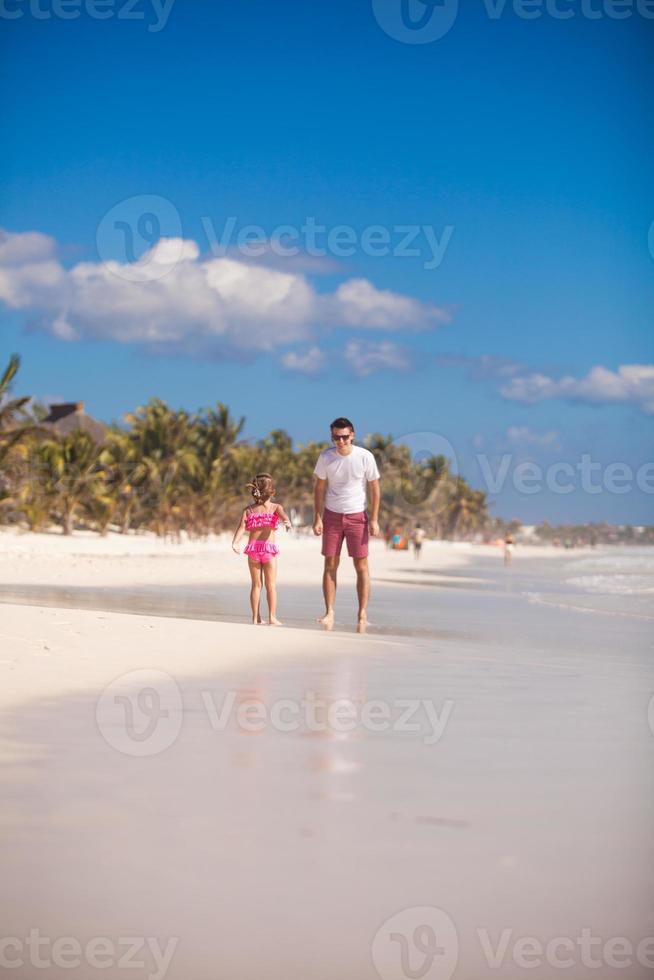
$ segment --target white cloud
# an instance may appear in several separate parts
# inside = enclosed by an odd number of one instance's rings
[[[545,448],[556,448],[559,444],[559,434],[556,430],[551,430],[544,432],[540,432],[533,430],[526,426],[510,426],[507,431],[507,438],[509,442],[515,445],[523,446],[527,445]]]
[[[319,294],[304,274],[237,260],[232,257],[201,257],[196,242],[179,239],[162,239],[136,263],[124,264],[116,261],[79,263],[67,269],[56,258],[56,243],[50,237],[33,232],[19,235],[3,232],[0,236],[0,299],[9,307],[38,315],[39,324],[64,341],[93,338],[148,345],[161,349],[199,353],[215,350],[239,355],[269,351],[293,343],[313,340],[326,326],[359,327],[393,330],[427,328],[445,320],[446,315],[435,307],[387,290],[379,290],[364,279],[346,281],[332,294]]]
[[[411,366],[410,354],[405,349],[390,341],[377,342],[353,340],[346,344],[344,352],[344,362],[347,368],[358,377],[365,377],[382,370],[407,371]],[[282,365],[287,369],[307,374],[317,374],[326,366],[327,356],[320,348],[313,346],[305,352],[289,352],[281,358]]]
[[[615,403],[634,404],[646,414],[654,414],[654,365],[634,364],[618,366],[617,373],[598,365],[593,367],[585,377],[577,378],[569,375],[557,380],[539,372],[515,377],[500,388],[500,393],[507,399],[527,403],[531,403],[560,398],[579,402],[597,404]]]
[[[55,257],[56,249],[54,239],[37,232],[13,233],[0,230],[0,298],[9,306],[16,309],[32,307],[39,309],[50,306],[55,310],[59,307],[66,292],[66,277],[65,272]]]
[[[373,342],[353,340],[346,345],[345,352],[345,360],[351,371],[359,377],[364,377],[381,370],[406,371],[412,366],[408,352],[391,341]]]
[[[437,363],[447,366],[460,366],[468,369],[468,376],[474,380],[490,378],[499,378],[510,377],[524,370],[524,366],[517,362],[505,357],[487,354],[473,356],[467,355],[444,353],[436,356]]]
[[[438,323],[448,323],[451,319],[445,310],[387,290],[378,290],[366,279],[352,279],[340,285],[336,291],[334,301],[337,318],[350,327],[395,330],[404,328],[415,329],[423,329]]]
[[[542,372],[530,371],[526,365],[510,359],[487,354],[475,356],[452,354],[441,354],[436,357],[436,362],[448,366],[460,366],[466,368],[468,376],[473,380],[493,380],[500,384],[499,392],[505,399],[530,404],[553,399],[559,399],[590,404],[624,403],[634,405],[646,414],[654,414],[654,365],[642,364],[620,365],[616,372],[599,365],[591,368],[585,377],[579,378],[569,375],[556,379]]]
[[[281,362],[284,368],[301,373],[310,375],[319,373],[323,368],[326,361],[326,357],[324,353],[320,348],[313,346],[303,353],[295,352],[288,352],[281,358]]]
[[[56,254],[55,241],[50,237],[38,232],[16,233],[10,233],[0,229],[0,266],[22,265],[31,262],[44,260],[52,257]]]

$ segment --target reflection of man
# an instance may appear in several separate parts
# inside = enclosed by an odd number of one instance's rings
[[[314,471],[315,480],[314,499],[315,514],[313,528],[315,535],[322,535],[322,553],[324,557],[323,589],[326,611],[320,622],[328,628],[333,626],[338,567],[343,540],[347,542],[348,555],[352,558],[357,576],[358,624],[361,631],[365,629],[370,586],[368,563],[368,537],[379,535],[380,476],[374,456],[370,451],[353,444],[354,428],[349,420],[341,417],[331,423],[331,433],[334,446],[321,453]],[[368,487],[370,491],[370,520],[366,511]]]

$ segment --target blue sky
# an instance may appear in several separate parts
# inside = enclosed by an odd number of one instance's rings
[[[382,28],[396,22],[400,0],[277,4],[173,1],[164,24],[151,0],[105,0],[106,19],[96,19],[90,0],[65,0],[76,19],[62,19],[58,0],[4,0],[2,121],[6,136],[1,170],[0,353],[21,352],[20,389],[48,399],[84,400],[92,415],[111,421],[154,395],[192,410],[221,400],[246,417],[248,437],[283,426],[299,441],[325,437],[327,423],[338,413],[352,416],[361,435],[374,430],[452,447],[459,470],[476,486],[491,491],[484,474],[509,453],[510,467],[501,491],[489,493],[493,514],[529,521],[597,520],[654,522],[654,495],[637,487],[652,485],[654,397],[652,325],[654,266],[647,239],[654,214],[653,22],[634,6],[625,20],[611,17],[609,0],[558,0],[574,16],[525,19],[511,2],[494,18],[489,0],[462,6],[450,30],[432,43],[402,43]],[[556,462],[576,467],[585,453],[603,467],[625,462],[633,475],[630,491],[587,493],[576,475],[569,494],[547,490],[547,476]],[[215,244],[230,217],[236,233],[253,224],[267,240],[283,225],[297,229],[297,255],[246,255],[234,239],[219,253]],[[542,490],[521,493],[516,468],[527,460],[542,468]],[[326,228],[308,256],[307,220]],[[338,234],[350,241],[349,255],[334,254]],[[145,268],[134,280],[129,263],[141,254]],[[155,247],[159,237],[173,240],[172,252]],[[400,254],[408,233],[415,255]],[[410,0],[416,16],[427,11],[420,0]]]

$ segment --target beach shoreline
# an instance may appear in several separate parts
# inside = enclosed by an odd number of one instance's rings
[[[5,529],[0,530],[0,583],[10,595],[2,604],[0,695],[5,704],[13,697],[55,695],[108,678],[112,671],[154,662],[153,648],[166,649],[166,638],[174,633],[179,643],[185,629],[193,636],[193,655],[178,659],[170,652],[160,659],[172,669],[182,666],[205,671],[224,667],[224,650],[234,647],[242,659],[249,656],[249,644],[254,644],[261,655],[302,644],[301,631],[285,626],[283,640],[264,627],[255,634],[245,624],[249,579],[246,560],[231,551],[231,536],[225,534],[198,541],[184,538],[179,543],[159,538],[152,533],[99,535],[82,531],[73,536]],[[467,572],[478,558],[502,564],[499,548],[462,542],[427,541],[419,563],[411,553],[388,551],[379,540],[371,546],[372,585],[396,588],[423,586],[482,587],[485,580]],[[136,611],[136,616],[104,609],[75,608],[75,590],[93,590],[95,595],[118,589],[123,595],[131,590],[186,589],[225,590],[244,622],[220,622],[218,612],[206,624],[172,616],[165,620]],[[321,610],[320,576],[322,565],[319,543],[314,537],[279,536],[282,549],[279,571],[280,604],[283,609],[285,587],[302,586],[315,600],[316,616]],[[341,564],[339,600],[350,602],[354,577],[351,563],[345,556]],[[39,590],[73,590],[64,607],[44,601],[39,605]],[[562,557],[562,551],[547,547],[524,547],[518,557]],[[83,654],[75,637],[83,637],[85,646],[97,648],[93,658]],[[223,656],[219,662],[209,653],[219,635]],[[111,626],[113,645],[104,644],[102,637]],[[33,657],[39,658],[39,671],[29,670]],[[138,635],[138,649],[129,654],[131,643]],[[29,598],[29,589],[36,589],[36,599]],[[366,648],[375,640],[368,635]],[[325,639],[316,635],[318,645]]]
[[[150,595],[167,604],[184,591],[206,603],[185,617],[122,612],[6,601],[0,605],[0,769],[6,800],[0,856],[12,888],[0,893],[5,935],[23,937],[36,927],[47,936],[104,937],[115,946],[122,936],[177,938],[166,980],[307,976],[321,980],[343,975],[372,980],[371,952],[377,932],[403,910],[440,909],[457,928],[462,980],[496,975],[483,956],[479,931],[497,936],[506,925],[545,944],[552,935],[577,937],[588,924],[601,936],[647,937],[650,924],[654,734],[648,719],[648,693],[654,689],[650,623],[530,603],[531,588],[555,599],[591,552],[559,553],[562,563],[517,549],[514,566],[505,570],[498,550],[433,544],[419,562],[374,543],[371,618],[380,632],[356,636],[353,577],[346,561],[338,595],[339,629],[322,631],[312,618],[320,610],[319,542],[281,538],[280,603],[295,624],[279,629],[247,624],[247,570],[224,539],[175,545],[154,540],[0,536],[0,581],[8,588],[68,590],[71,603],[85,588],[98,595]],[[305,707],[318,702],[329,723],[316,725]],[[519,978],[525,971],[507,960],[501,977]],[[593,558],[600,566],[614,556],[598,549]],[[102,975],[119,980],[125,971],[110,966]],[[593,975],[608,980],[614,972],[606,965]],[[242,620],[219,621],[223,608]],[[538,977],[557,977],[547,964]]]

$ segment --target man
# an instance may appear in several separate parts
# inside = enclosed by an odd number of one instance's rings
[[[414,554],[416,561],[420,558],[422,546],[426,537],[426,533],[420,523],[416,523],[415,527],[412,533],[411,538],[414,549]]]
[[[347,542],[348,555],[352,558],[357,578],[358,614],[358,631],[365,632],[370,584],[368,565],[368,535],[379,536],[380,475],[372,452],[354,444],[354,427],[349,419],[341,417],[333,421],[330,428],[334,446],[322,452],[315,467],[314,512],[313,530],[315,535],[322,535],[322,553],[324,557],[323,589],[326,611],[319,621],[330,630],[334,623],[334,608],[337,584],[337,572],[343,540]],[[370,493],[370,520],[366,510],[368,489]]]

